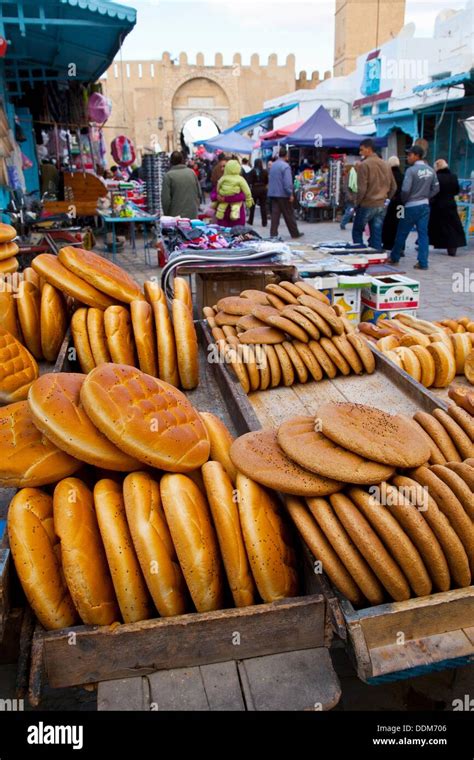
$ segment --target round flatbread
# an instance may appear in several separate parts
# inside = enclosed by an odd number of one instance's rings
[[[274,431],[267,430],[248,433],[240,437],[233,442],[230,451],[231,459],[238,470],[262,485],[289,494],[308,497],[328,495],[339,491],[344,485],[340,482],[322,477],[301,467],[292,460],[288,458],[278,444],[277,436]]]
[[[378,483],[391,477],[395,469],[363,458],[357,454],[346,450],[335,444],[321,433],[316,431],[316,421],[314,417],[297,417],[283,423],[278,429],[277,438],[279,444],[288,457],[304,468],[325,477],[349,483],[368,484]]]
[[[318,408],[318,416],[321,421],[324,435],[339,445],[373,461],[395,467],[416,467],[427,462],[430,456],[430,449],[425,439],[408,418],[402,415],[392,415],[376,408],[364,405],[345,402],[325,402]]]

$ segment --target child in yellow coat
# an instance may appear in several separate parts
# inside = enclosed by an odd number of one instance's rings
[[[244,192],[246,199],[245,204],[249,209],[254,203],[249,185],[241,174],[241,168],[238,160],[229,160],[225,167],[224,173],[217,185],[217,193],[219,197],[233,196],[238,194]],[[212,205],[217,209],[216,213],[217,219],[223,219],[229,204],[231,208],[230,218],[234,221],[239,219],[241,207],[243,202],[232,203],[224,202],[216,202]]]

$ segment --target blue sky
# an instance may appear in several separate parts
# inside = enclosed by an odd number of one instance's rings
[[[317,70],[321,73],[332,68],[333,57],[335,0],[314,0],[307,2],[295,0],[173,0],[119,0],[121,4],[133,6],[138,10],[138,25],[125,41],[122,51],[123,59],[158,59],[166,49],[176,58],[182,50],[187,52],[189,60],[193,61],[197,52],[203,52],[207,63],[212,63],[216,52],[223,53],[225,63],[231,63],[233,52],[241,52],[244,64],[248,62],[252,53],[258,52],[262,61],[266,61],[269,54],[276,52],[282,62],[290,52],[296,54],[296,70]],[[418,36],[431,36],[436,16],[444,8],[460,9],[465,7],[465,0],[406,0],[406,22],[415,22]]]

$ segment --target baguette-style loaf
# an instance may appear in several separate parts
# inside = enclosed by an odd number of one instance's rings
[[[205,612],[223,608],[223,571],[215,531],[211,521],[209,509],[205,498],[196,484],[186,475],[163,475],[160,485],[162,501],[167,521],[179,561],[194,604],[198,612]]]
[[[134,339],[137,351],[139,368],[144,372],[154,377],[158,377],[158,365],[157,360],[156,339],[152,306],[147,301],[139,300],[135,300],[130,305]]]
[[[21,282],[20,289],[17,298],[17,309],[25,346],[37,360],[41,360],[43,356],[41,344],[40,319],[41,307],[41,294],[37,287],[29,282]]]
[[[48,283],[45,283],[41,293],[40,321],[41,329],[41,346],[44,357],[48,362],[55,362],[57,358],[67,330],[68,322],[67,306],[63,294],[57,289]]]
[[[127,522],[121,485],[109,479],[103,479],[98,482],[94,489],[94,502],[100,531],[120,610],[125,623],[132,623],[147,619],[152,616],[152,607],[147,590],[135,551]]]
[[[36,488],[25,488],[17,493],[10,504],[8,516],[8,532],[10,545],[16,570],[24,591],[29,603],[43,627],[48,630],[65,628],[74,625],[77,621],[77,614],[63,576],[61,566],[61,552],[59,542],[54,530],[53,517],[53,498]]]
[[[92,493],[82,481],[76,478],[66,478],[58,483],[54,492],[54,529],[61,543],[62,565],[66,582],[74,604],[83,623],[90,625],[108,625],[120,619],[120,615],[100,533],[95,512]]]
[[[220,462],[210,461],[202,466],[202,473],[208,501],[211,510],[226,573],[230,588],[236,607],[241,607],[255,604],[256,591],[249,564],[240,525],[239,510],[234,498],[233,484]]]
[[[134,472],[127,476],[123,485],[125,508],[129,527],[135,549],[146,584],[158,611],[162,617],[185,614],[187,606],[187,589],[162,507],[159,484],[146,472]]]
[[[239,473],[236,482],[239,499],[239,515],[246,549],[253,575],[260,595],[264,601],[269,602],[296,595],[298,587],[295,554],[291,541],[290,534],[281,514],[276,498],[254,481]]]
[[[209,412],[200,412],[200,416],[205,426],[210,444],[210,459],[219,462],[223,467],[229,476],[232,482],[235,483],[237,474],[237,470],[230,457],[230,449],[234,439],[227,427],[219,417]]]

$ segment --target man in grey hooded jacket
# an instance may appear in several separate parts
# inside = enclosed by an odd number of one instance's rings
[[[401,191],[401,200],[404,205],[403,214],[400,219],[393,249],[392,248],[390,263],[398,265],[401,254],[410,231],[415,226],[418,233],[418,259],[415,269],[427,270],[429,251],[428,225],[430,213],[430,199],[439,192],[439,183],[435,171],[426,163],[422,160],[424,153],[420,145],[413,145],[407,151],[407,159],[409,166],[405,173]]]

